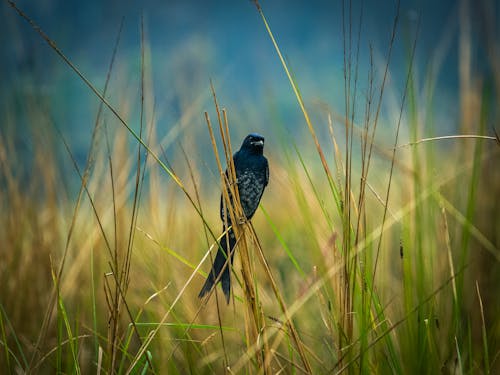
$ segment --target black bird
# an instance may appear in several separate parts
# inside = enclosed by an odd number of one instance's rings
[[[264,141],[264,137],[255,133],[251,133],[244,140],[240,149],[233,156],[234,165],[240,201],[244,214],[247,220],[251,219],[256,210],[269,179],[269,172],[268,161],[263,155]],[[206,281],[199,294],[199,298],[203,297],[211,290],[221,271],[220,280],[227,303],[229,303],[231,286],[230,273],[230,265],[225,262],[229,255],[232,263],[234,256],[234,247],[236,243],[236,239],[233,231],[230,227],[227,234],[220,239],[220,246],[210,273]],[[226,224],[231,227],[231,220],[228,208],[224,209],[227,204],[225,204],[223,195],[221,195],[220,210],[220,216],[223,222],[223,232],[227,229]],[[229,173],[226,169],[226,175]],[[232,198],[229,193],[231,202]]]

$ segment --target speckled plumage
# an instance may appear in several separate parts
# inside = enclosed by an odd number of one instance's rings
[[[264,190],[268,183],[269,177],[268,161],[263,155],[264,139],[260,134],[252,133],[246,137],[240,149],[233,156],[240,200],[241,205],[247,220],[252,218],[258,206]],[[227,250],[230,249],[231,265],[234,257],[234,247],[236,243],[236,239],[232,229],[229,229],[227,237],[225,235],[220,242],[220,247],[218,251],[211,271],[204,285],[199,294],[200,299],[209,292],[222,271],[220,279],[221,285],[227,301],[229,303],[231,285],[230,282],[230,266],[225,267]],[[221,195],[220,214],[223,224],[223,231],[225,231],[226,215],[228,226],[232,225],[228,210],[224,209],[225,205]]]

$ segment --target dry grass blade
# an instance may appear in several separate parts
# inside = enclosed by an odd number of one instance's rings
[[[490,374],[490,363],[489,359],[488,340],[487,336],[488,336],[485,322],[484,311],[483,303],[479,288],[479,284],[476,279],[476,289],[479,302],[481,321],[482,338],[483,344],[484,366],[486,374]]]
[[[499,140],[498,136],[492,137],[494,136],[488,136],[469,134],[463,135],[454,135],[444,136],[425,138],[412,142],[397,146],[396,148],[403,148],[417,145],[423,143],[437,141],[441,140],[460,139],[479,139],[492,140],[497,142],[497,144],[500,144],[500,140]]]
[[[450,274],[453,276],[455,273],[452,256],[452,250],[450,240],[449,227],[445,208],[441,206],[441,211],[443,219],[443,230],[445,238],[445,242],[448,255],[448,261],[450,269]],[[455,304],[458,304],[458,299],[457,288],[456,283],[453,277],[452,284],[453,296]]]
[[[500,249],[490,240],[472,223],[450,202],[441,194],[438,192],[436,192],[439,202],[441,202],[446,211],[452,215],[454,219],[464,226],[469,233],[483,246],[485,250],[489,252],[496,260],[500,262]],[[471,168],[468,166],[467,170]]]
[[[320,157],[322,165],[328,178],[330,183],[332,183],[332,175],[325,157],[309,115],[301,96],[284,59],[280,49],[276,41],[265,16],[259,3],[257,0],[254,0],[254,2],[267,30],[284,70],[290,83],[298,102],[306,122],[309,131],[312,137],[315,144],[316,149]]]

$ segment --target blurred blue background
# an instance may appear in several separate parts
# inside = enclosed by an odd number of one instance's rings
[[[146,78],[152,93],[146,100],[155,117],[159,135],[171,134],[171,141],[206,133],[203,111],[213,111],[208,81],[213,80],[221,103],[228,108],[231,124],[241,135],[252,129],[265,133],[271,122],[281,121],[283,130],[293,133],[302,131],[305,126],[300,110],[259,14],[251,1],[61,1],[51,0],[21,1],[16,4],[43,29],[64,53],[99,90],[103,89],[112,52],[122,18],[124,23],[108,98],[134,129],[138,129],[140,104],[141,50],[140,22],[143,14],[148,56]],[[49,118],[68,138],[79,160],[83,160],[87,151],[99,101],[81,81],[16,12],[4,1],[0,9],[1,56],[0,60],[2,120],[2,129],[15,116],[14,132],[21,148],[31,148],[23,130],[35,125],[32,117],[23,116],[31,104],[27,98],[43,104]],[[421,22],[414,68],[417,90],[427,112],[432,114],[433,126],[438,136],[456,131],[459,122],[456,103],[459,99],[458,46],[460,27],[459,1],[403,0],[400,5],[399,20],[383,114],[390,124],[400,104],[409,62],[409,55],[420,15]],[[260,3],[296,79],[307,106],[313,114],[318,113],[318,127],[326,128],[324,108],[339,114],[344,113],[342,1],[310,1],[274,0]],[[359,66],[358,96],[360,108],[356,113],[361,120],[368,87],[369,52],[372,45],[377,89],[383,72],[392,28],[396,14],[396,2],[366,0],[363,4]],[[467,13],[472,24],[474,70],[487,78],[490,74],[481,33],[483,8],[469,4]],[[362,1],[352,1],[352,53],[354,59]],[[349,18],[349,5],[347,1],[345,12]],[[492,11],[499,13],[496,4]]]

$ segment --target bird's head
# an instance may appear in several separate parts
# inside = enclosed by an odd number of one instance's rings
[[[262,154],[263,153],[264,143],[264,138],[262,135],[255,133],[250,133],[252,134],[247,135],[242,144],[241,149],[249,152],[252,153]]]

